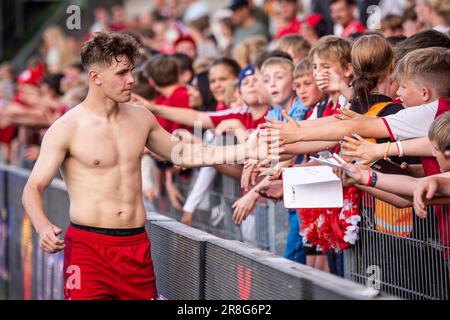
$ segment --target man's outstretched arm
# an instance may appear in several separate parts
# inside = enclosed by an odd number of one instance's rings
[[[226,146],[211,146],[200,143],[185,142],[178,138],[172,136],[159,125],[154,116],[150,113],[151,126],[147,140],[146,145],[151,151],[180,166],[187,167],[194,167],[209,166],[221,164],[244,163],[244,160],[250,158],[256,159],[267,158],[268,154],[267,144],[259,141],[256,131],[251,135],[245,144],[232,145]]]
[[[27,182],[24,188],[22,199],[23,205],[32,222],[32,223],[40,238],[40,247],[47,252],[52,253],[62,250],[64,247],[64,241],[56,237],[63,231],[51,223],[46,216],[44,209],[44,204],[42,198],[43,193],[52,181],[64,159],[68,150],[68,132],[71,132],[63,121],[57,121],[54,125],[49,128],[44,137],[42,142],[40,154]]]

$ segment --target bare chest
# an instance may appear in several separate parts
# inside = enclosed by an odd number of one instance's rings
[[[139,160],[144,148],[147,136],[145,129],[137,124],[124,123],[120,124],[106,124],[84,125],[80,126],[72,139],[69,157],[86,167],[99,168],[105,168],[129,163],[132,164]]]

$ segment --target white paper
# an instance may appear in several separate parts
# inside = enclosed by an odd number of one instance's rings
[[[342,185],[340,179],[333,173],[331,168],[327,166],[315,166],[313,167],[296,167],[283,169],[283,196],[285,208],[338,208],[343,207],[343,198]]]

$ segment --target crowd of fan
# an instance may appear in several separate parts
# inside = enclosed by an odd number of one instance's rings
[[[206,1],[154,1],[153,10],[130,18],[121,4],[110,9],[99,7],[94,11],[95,21],[83,40],[68,36],[59,26],[51,26],[44,32],[38,51],[24,70],[14,70],[10,62],[0,64],[0,145],[2,162],[31,169],[39,154],[41,140],[47,128],[64,113],[83,101],[87,93],[87,76],[79,60],[79,52],[84,40],[101,31],[127,32],[141,44],[141,58],[136,62],[132,103],[143,105],[154,113],[162,127],[171,133],[192,129],[197,124],[218,136],[231,131],[246,131],[264,127],[266,131],[277,130],[276,150],[281,156],[281,162],[270,176],[261,177],[267,163],[248,162],[243,165],[223,165],[201,169],[186,200],[176,185],[176,178],[187,173],[147,151],[142,158],[143,192],[147,209],[152,210],[158,197],[166,193],[173,207],[183,212],[182,222],[191,225],[195,212],[217,173],[241,180],[242,196],[233,205],[233,220],[238,224],[250,221],[255,205],[260,198],[282,199],[282,190],[279,169],[283,167],[315,165],[308,156],[326,151],[338,152],[349,161],[358,157],[360,164],[348,164],[351,178],[342,171],[336,172],[343,180],[346,200],[361,201],[354,196],[362,191],[398,208],[415,207],[416,215],[426,217],[423,205],[435,195],[449,196],[449,176],[444,173],[450,169],[449,143],[450,139],[449,101],[450,91],[450,3],[445,0],[369,1],[334,0],[320,1],[272,0],[262,1],[233,0],[219,10],[211,12]],[[285,256],[289,259],[342,275],[342,245],[332,246],[325,256],[318,237],[314,240],[307,220],[319,215],[321,211],[303,210],[285,210],[290,223]],[[364,165],[388,157],[403,168],[407,167],[409,176],[393,176],[372,170]],[[373,4],[378,5],[379,15],[367,16],[367,7]],[[440,228],[441,243],[449,245],[449,232]],[[321,209],[330,214],[339,214],[339,210]],[[433,175],[429,180],[418,177]],[[447,206],[440,206],[440,210],[448,211]],[[381,17],[380,24],[373,18]],[[422,161],[417,157],[429,157]]]

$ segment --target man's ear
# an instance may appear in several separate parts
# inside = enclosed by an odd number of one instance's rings
[[[88,73],[90,79],[97,85],[101,85],[102,83],[100,75],[98,71],[94,69],[90,69]]]

